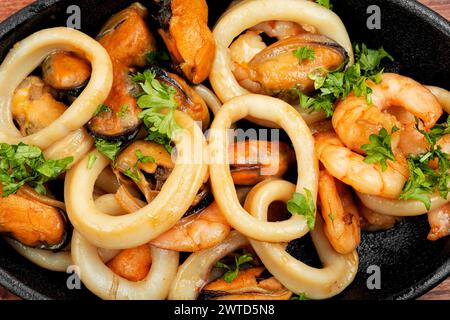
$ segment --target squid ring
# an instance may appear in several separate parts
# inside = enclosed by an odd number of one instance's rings
[[[77,163],[90,151],[94,144],[93,138],[87,133],[86,129],[82,128],[68,134],[66,137],[58,141],[44,151],[44,155],[46,159],[52,160],[62,159],[71,156],[75,159],[70,165],[69,168],[74,166]]]
[[[40,31],[19,42],[9,53],[0,67],[0,125],[0,141],[5,143],[14,144],[21,142],[37,146],[44,150],[73,131],[78,130],[89,121],[99,105],[103,103],[110,91],[113,77],[111,60],[105,49],[95,40],[81,32],[73,29],[60,27]],[[36,133],[23,138],[13,123],[11,108],[12,97],[17,86],[50,54],[57,50],[68,50],[73,51],[90,61],[92,68],[91,78],[86,88],[61,117],[46,128]]]
[[[152,264],[149,272],[145,279],[139,282],[133,282],[125,279],[117,275],[104,264],[98,253],[97,247],[91,244],[79,233],[76,230],[73,235],[71,248],[72,258],[74,262],[80,269],[80,277],[84,285],[95,294],[101,298],[107,300],[124,300],[128,299],[149,300],[165,299],[168,294],[172,280],[175,278],[178,266],[179,254],[176,252],[151,247]]]
[[[226,102],[237,96],[247,94],[250,92],[239,85],[232,72],[230,63],[231,59],[230,54],[228,49],[234,39],[244,31],[262,22],[273,20],[281,20],[297,22],[302,25],[306,24],[314,27],[322,34],[334,40],[342,46],[347,52],[350,58],[350,63],[354,62],[352,45],[345,27],[339,17],[331,11],[315,3],[309,1],[289,0],[245,0],[232,7],[220,18],[213,31],[213,34],[217,42],[216,53],[211,74],[210,75],[210,81],[214,90],[218,95],[222,102]]]
[[[368,208],[372,210],[385,215],[402,217],[409,216],[416,216],[425,214],[430,211],[441,207],[450,201],[450,196],[447,197],[447,199],[442,198],[438,193],[432,195],[430,199],[431,201],[431,207],[428,211],[423,203],[419,201],[413,200],[405,200],[387,199],[382,197],[371,195],[364,194],[359,192],[356,192],[358,196],[364,205]]]
[[[296,153],[298,170],[297,192],[304,193],[307,188],[311,193],[316,202],[318,186],[318,162],[314,150],[314,140],[308,127],[300,115],[293,107],[281,100],[267,96],[251,94],[238,97],[224,104],[220,111],[216,116],[209,133],[210,174],[213,193],[218,204],[229,223],[237,230],[246,236],[262,241],[273,242],[282,242],[296,239],[304,235],[309,231],[305,217],[300,215],[294,215],[288,220],[280,222],[273,222],[261,221],[250,215],[240,204],[234,186],[229,167],[228,152],[228,130],[232,123],[248,116],[260,119],[269,120],[274,122],[285,130],[291,139]]]
[[[252,246],[263,263],[272,275],[276,277],[286,288],[298,294],[302,292],[312,299],[325,299],[336,295],[343,291],[353,280],[358,270],[358,256],[356,250],[348,254],[343,255],[336,252],[329,243],[323,231],[323,223],[320,217],[316,217],[315,229],[310,234],[324,268],[320,269],[313,268],[296,259],[286,252],[286,244],[275,244],[249,239]],[[279,200],[284,201],[295,191],[295,186],[288,182],[275,180],[260,183],[252,189],[247,198],[245,206],[255,217],[263,221],[267,221],[267,212],[264,208],[269,206],[273,202]],[[280,190],[277,194],[273,193],[274,189]]]
[[[21,243],[15,240],[9,238],[5,238],[5,241],[21,255],[35,264],[43,268],[51,271],[60,272],[66,272],[69,266],[73,264],[72,261],[70,252],[64,251],[58,252],[54,252],[47,250],[33,248],[22,245]]]
[[[175,112],[175,118],[177,122],[184,130],[180,130],[174,140],[177,147],[177,157],[175,167],[159,194],[150,204],[131,214],[112,217],[97,209],[92,196],[95,183],[102,170],[110,164],[109,160],[97,151],[92,152],[98,157],[91,169],[87,169],[88,157],[86,157],[68,172],[65,182],[65,197],[67,212],[70,220],[74,226],[89,242],[98,247],[109,249],[124,249],[133,248],[147,243],[174,226],[190,207],[203,183],[207,175],[206,152],[206,141],[201,130],[189,116],[180,112]]]
[[[228,237],[224,241],[212,248],[191,254],[188,258],[179,268],[178,272],[170,290],[168,300],[196,300],[203,286],[207,283],[210,271],[214,266],[217,261],[238,249],[250,245],[247,239],[236,231],[232,231]]]

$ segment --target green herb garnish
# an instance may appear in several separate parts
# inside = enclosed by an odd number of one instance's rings
[[[143,121],[149,133],[147,139],[165,145],[167,150],[170,144],[169,142],[180,127],[176,122],[174,117],[174,113],[178,107],[178,103],[176,99],[176,90],[170,86],[157,80],[154,72],[148,70],[143,73],[139,73],[133,77],[134,82],[139,82],[144,92],[139,97],[137,103],[140,108],[144,110],[138,115]]]
[[[124,105],[121,107],[121,111],[116,114],[121,118],[125,116],[129,109],[129,106],[128,105]]]
[[[95,141],[95,145],[98,151],[104,155],[108,158],[114,162],[117,156],[117,155],[120,151],[123,142],[119,141],[113,142],[98,138],[96,138]]]
[[[167,52],[163,51],[154,51],[150,52],[146,55],[147,61],[150,65],[157,65],[170,60],[169,54]]]
[[[144,164],[149,162],[156,163],[156,160],[151,156],[144,156],[141,150],[139,150],[139,149],[135,151],[135,155],[137,156],[138,160],[138,162],[144,163]]]
[[[89,154],[88,159],[87,169],[90,170],[91,170],[94,164],[97,159],[97,156],[94,154]]]
[[[308,59],[309,60],[314,60],[315,58],[315,52],[313,48],[308,46],[301,46],[303,47],[299,47],[293,51],[294,56],[298,58],[301,64],[304,60]]]
[[[317,3],[322,6],[330,10],[332,10],[333,7],[331,3],[330,4],[330,0],[316,0],[316,4]]]
[[[292,300],[309,300],[309,299],[305,293],[303,292],[301,293],[299,293],[298,295],[294,295],[289,299]]]
[[[224,275],[223,277],[226,282],[230,283],[234,281],[237,277],[239,273],[240,267],[242,265],[248,262],[253,261],[253,257],[252,254],[245,254],[238,257],[235,257],[235,268],[233,268],[224,263],[220,261],[216,263],[215,267],[220,268],[226,269],[227,270]]]
[[[300,106],[305,109],[317,111],[324,110],[328,118],[332,116],[334,103],[340,99],[344,99],[353,91],[357,97],[364,96],[368,103],[372,103],[371,97],[372,89],[369,87],[368,80],[372,81],[377,84],[381,82],[381,78],[383,70],[380,66],[381,61],[386,58],[394,60],[382,47],[377,50],[368,49],[365,43],[361,45],[357,44],[354,46],[356,63],[345,69],[345,63],[335,71],[329,72],[327,70],[317,69],[309,75],[310,79],[314,81],[314,88],[320,92],[311,97],[299,94],[300,102]],[[299,93],[296,89],[294,90]]]
[[[49,181],[54,180],[67,170],[68,165],[73,162],[74,157],[68,157],[58,160],[46,160],[40,148],[20,143],[17,145],[11,145],[3,143],[0,146],[0,180],[2,184],[2,196],[6,197],[17,192],[24,184],[27,184],[41,194],[46,194],[46,189],[45,184]]]
[[[287,208],[290,213],[293,214],[303,215],[306,218],[309,229],[313,231],[315,224],[315,211],[316,213],[315,204],[311,192],[311,191],[305,188],[305,195],[301,194],[297,192],[294,193],[292,199],[287,202]]]
[[[93,116],[95,117],[102,113],[109,112],[111,112],[111,109],[107,106],[103,104],[101,105],[99,105],[96,110]]]
[[[381,165],[383,171],[387,170],[387,160],[395,161],[395,157],[392,150],[391,145],[391,136],[385,128],[381,128],[378,135],[374,134],[370,135],[369,139],[370,143],[361,146],[361,149],[366,152],[366,156],[364,162],[369,164],[378,163]],[[396,126],[392,130],[391,134],[399,130]]]

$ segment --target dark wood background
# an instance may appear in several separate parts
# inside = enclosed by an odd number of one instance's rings
[[[0,0],[0,22],[13,13],[19,10],[33,1],[31,0]],[[420,298],[430,300],[434,299],[445,300],[450,300],[450,278],[444,282],[436,288],[427,294]],[[423,3],[436,11],[449,20],[450,20],[450,0],[419,0]],[[0,300],[5,299],[18,299],[18,298],[9,293],[3,288],[0,285]]]

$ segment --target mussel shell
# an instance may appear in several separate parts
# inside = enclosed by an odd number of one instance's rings
[[[171,9],[172,0],[158,0],[160,1],[155,1],[154,8],[153,12],[155,12],[152,16],[157,22],[160,28],[166,31],[169,30],[171,18],[172,18],[172,7]]]

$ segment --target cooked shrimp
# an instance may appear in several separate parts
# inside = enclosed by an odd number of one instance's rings
[[[441,106],[433,94],[426,88],[417,82],[409,78],[397,74],[387,73],[382,76],[382,80],[380,84],[369,84],[372,89],[372,104],[368,104],[364,96],[358,97],[352,95],[341,101],[337,105],[332,119],[333,125],[339,137],[347,147],[357,152],[362,152],[361,145],[368,143],[370,134],[377,134],[382,127],[391,132],[394,126],[400,128],[401,124],[395,116],[386,112],[392,107],[396,106],[401,107],[421,120],[425,129],[427,130],[433,127],[443,112]]]
[[[428,240],[434,241],[447,236],[450,234],[450,203],[447,204],[437,209],[432,210],[428,214],[428,221],[430,225],[431,229],[427,237]]]
[[[143,280],[147,275],[150,269],[152,261],[151,253],[149,245],[143,245],[138,247],[121,251],[121,252],[116,256],[107,264],[113,272],[122,277],[130,281],[134,281],[135,282]]]
[[[220,243],[227,237],[231,230],[231,228],[215,202],[201,212],[182,219],[171,229],[165,233],[150,242],[151,245],[164,249],[175,251],[188,252],[195,252],[212,247]]]
[[[396,162],[387,161],[387,169],[383,171],[380,164],[369,164],[364,162],[364,157],[352,151],[345,146],[335,133],[320,133],[315,136],[316,142],[316,151],[319,159],[331,175],[345,183],[351,186],[359,192],[372,195],[376,195],[391,199],[398,199],[402,191],[403,187],[409,176],[409,170],[405,158],[399,155]]]
[[[342,254],[346,254],[351,252],[356,249],[360,242],[360,226],[358,210],[354,203],[352,195],[349,189],[342,182],[336,181],[326,170],[320,171],[319,182],[319,197],[322,215],[325,222],[324,227],[324,231],[328,239],[336,251]]]

